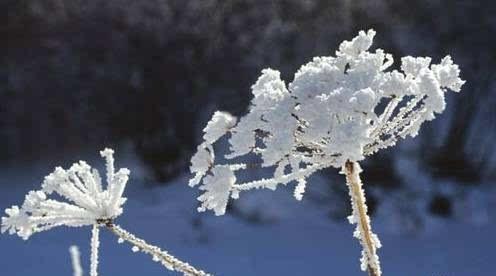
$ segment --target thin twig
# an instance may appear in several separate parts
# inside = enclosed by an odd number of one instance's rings
[[[197,269],[185,262],[179,260],[167,252],[156,246],[150,245],[145,241],[137,237],[123,229],[119,226],[110,221],[105,224],[106,228],[116,235],[121,239],[128,242],[134,246],[140,251],[141,251],[152,256],[154,261],[160,262],[167,268],[171,270],[180,272],[187,276],[211,276],[211,275],[201,270]]]

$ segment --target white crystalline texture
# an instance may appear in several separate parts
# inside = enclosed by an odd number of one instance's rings
[[[401,68],[406,75],[411,75],[409,76],[417,77],[422,70],[424,69],[428,69],[429,66],[431,62],[431,58],[429,57],[415,57],[407,56],[402,58],[401,59]]]
[[[295,182],[302,177],[298,172],[306,170],[303,179],[318,169],[329,167],[342,167],[346,161],[359,161],[381,149],[395,145],[400,138],[416,135],[423,122],[431,120],[445,109],[445,94],[448,90],[459,91],[464,82],[459,78],[460,70],[448,55],[438,64],[431,64],[431,57],[401,57],[401,70],[387,70],[393,63],[393,57],[382,49],[370,50],[376,31],[359,32],[358,36],[349,41],[342,42],[335,56],[315,57],[296,72],[293,81],[286,85],[276,70],[264,69],[255,84],[251,87],[253,96],[248,113],[237,121],[225,113],[216,112],[205,129],[204,141],[198,148],[198,152],[192,159],[191,171],[196,174],[189,184],[193,186],[204,182],[199,188],[206,192],[198,198],[202,203],[200,210],[212,209],[218,214],[223,214],[230,194],[238,197],[238,192],[254,188],[275,188],[277,184]],[[230,146],[230,152],[225,157],[230,159],[251,154],[261,156],[260,167],[276,167],[274,178],[244,183],[214,183],[218,181],[231,181],[235,179],[233,166],[247,164],[215,163],[213,143],[226,133]],[[223,175],[228,175],[227,170],[233,171],[230,177],[212,177],[208,172],[218,173],[217,166],[223,166]],[[293,167],[285,165],[290,157],[302,166]],[[301,183],[294,195],[300,198],[305,187]]]
[[[368,30],[368,32],[360,31],[357,37],[354,38],[350,41],[343,41],[339,47],[339,51],[335,52],[337,56],[343,56],[352,58],[356,57],[363,52],[369,49],[373,42],[373,39],[376,33],[374,30]]]
[[[5,210],[7,216],[2,218],[1,229],[2,233],[7,231],[11,234],[16,234],[26,240],[34,233],[50,229],[54,227],[63,225],[72,227],[96,224],[98,219],[113,219],[122,213],[122,206],[126,199],[122,196],[130,173],[128,169],[121,169],[115,173],[114,167],[113,150],[106,149],[100,153],[106,159],[107,177],[107,189],[103,190],[100,176],[97,171],[93,169],[84,161],[74,164],[67,170],[57,167],[54,172],[45,177],[41,190],[31,191],[27,194],[21,208],[14,206]],[[48,197],[54,193],[62,199],[52,199]]]
[[[290,151],[293,144],[292,133],[296,130],[297,122],[295,118],[289,117],[294,103],[284,83],[280,78],[280,72],[269,69],[264,69],[261,75],[257,81],[252,87],[252,92],[254,96],[250,112],[244,117],[240,121],[231,131],[230,145],[232,153],[225,157],[232,158],[243,155],[252,151],[255,147],[257,133],[262,133],[266,148],[260,152],[266,166],[273,165],[283,157],[281,156]]]
[[[252,92],[254,96],[253,103],[258,109],[265,108],[271,108],[271,103],[279,102],[285,98],[288,94],[285,83],[280,79],[280,72],[275,70],[269,69],[262,70],[262,74],[257,81],[252,87]]]
[[[438,81],[443,88],[448,88],[456,92],[460,92],[462,85],[465,83],[459,77],[460,71],[458,65],[454,64],[450,55],[444,57],[439,65],[432,65],[432,70],[435,74]]]
[[[203,144],[198,147],[197,153],[192,157],[191,162],[190,171],[196,174],[194,178],[189,181],[189,185],[193,187],[199,183],[204,175],[210,168],[214,162],[214,158],[213,150],[212,146],[208,145],[206,146]]]
[[[226,134],[228,130],[234,126],[236,122],[236,118],[229,114],[229,113],[217,111],[214,114],[212,118],[204,129],[204,134],[203,138],[207,144],[211,144],[218,140],[221,137]]]
[[[225,112],[216,111],[204,130],[204,134],[203,136],[204,142],[198,146],[197,153],[192,157],[191,161],[190,172],[195,173],[195,177],[189,181],[189,185],[192,187],[200,183],[201,179],[204,177],[206,172],[210,169],[214,162],[215,155],[211,144],[215,143],[218,139],[226,134],[236,123],[236,118]]]
[[[223,215],[225,212],[225,208],[231,192],[231,186],[235,183],[236,179],[235,175],[229,168],[225,167],[215,167],[211,172],[211,174],[205,177],[204,181],[204,185],[200,187],[200,189],[206,191],[198,198],[202,203],[201,207],[198,207],[199,211],[204,211],[207,209],[215,210],[214,211],[216,215]]]
[[[300,201],[302,200],[304,192],[305,192],[306,185],[306,181],[305,179],[301,179],[297,181],[299,182],[295,188],[294,193],[295,200],[296,199]]]

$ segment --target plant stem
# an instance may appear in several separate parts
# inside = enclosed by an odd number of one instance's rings
[[[143,240],[137,237],[123,229],[118,225],[109,222],[104,225],[110,230],[110,231],[123,240],[128,242],[134,246],[141,251],[152,256],[154,261],[160,261],[167,269],[180,272],[187,276],[210,276],[212,275],[200,270],[195,268],[187,263],[181,261],[176,258],[160,248],[156,246],[150,245]]]
[[[98,275],[97,271],[98,265],[98,254],[100,242],[99,241],[99,225],[94,223],[92,231],[91,246],[91,255],[90,272],[90,276],[96,276]]]
[[[370,276],[381,276],[381,271],[379,259],[376,253],[377,248],[380,247],[380,243],[376,235],[372,233],[369,216],[367,214],[367,209],[364,192],[362,188],[362,183],[359,176],[361,169],[357,162],[347,161],[343,167],[343,171],[346,176],[347,183],[349,190],[353,212],[349,219],[351,223],[357,223],[357,228],[354,235],[360,242],[363,248],[362,255],[362,270],[367,270],[369,275]]]

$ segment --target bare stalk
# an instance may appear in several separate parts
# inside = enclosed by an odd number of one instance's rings
[[[119,226],[111,222],[107,222],[104,226],[121,239],[128,242],[134,246],[133,251],[141,251],[152,256],[154,261],[160,262],[162,264],[167,268],[171,270],[180,272],[187,276],[211,276],[211,275],[201,270],[197,269],[185,262],[179,260],[167,252],[156,246],[150,245],[145,241],[137,237],[123,229]]]
[[[99,241],[99,225],[94,223],[92,231],[91,244],[91,257],[90,272],[90,276],[96,276],[98,275],[97,270],[99,261],[98,259],[100,242]]]
[[[377,249],[381,246],[379,240],[376,235],[372,232],[370,224],[370,219],[367,213],[367,209],[364,191],[362,187],[362,183],[359,176],[361,169],[357,162],[347,161],[343,167],[343,171],[346,176],[347,183],[349,190],[353,212],[349,219],[351,224],[358,224],[354,234],[354,235],[360,242],[363,249],[362,251],[361,268],[368,271],[369,276],[381,276],[381,271],[379,259],[376,253]]]

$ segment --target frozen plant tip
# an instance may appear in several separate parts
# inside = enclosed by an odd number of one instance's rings
[[[296,199],[301,200],[305,190],[306,178],[318,170],[329,167],[341,168],[347,177],[354,212],[349,222],[357,224],[357,235],[363,246],[362,269],[368,269],[371,275],[381,275],[378,257],[375,252],[380,243],[377,237],[371,231],[362,189],[358,174],[360,169],[357,162],[381,149],[392,146],[401,138],[416,136],[423,122],[431,120],[445,109],[445,93],[449,90],[459,92],[464,82],[459,77],[460,70],[448,55],[438,64],[431,64],[431,57],[401,57],[401,71],[388,69],[393,63],[393,56],[380,49],[369,51],[375,35],[375,30],[362,31],[350,41],[343,41],[334,56],[316,57],[297,71],[292,82],[287,87],[277,70],[264,69],[255,84],[251,87],[253,96],[248,113],[238,120],[230,114],[217,111],[204,129],[203,143],[198,146],[197,153],[192,157],[190,170],[195,175],[190,181],[190,186],[199,186],[204,193],[197,198],[201,203],[199,211],[213,210],[216,215],[224,215],[229,198],[238,199],[240,192],[252,189],[267,188],[274,190],[280,184],[297,183],[294,193]],[[257,167],[243,162],[238,158],[252,153],[261,157],[260,167],[274,169],[271,177],[241,183],[237,181],[237,172]],[[227,135],[231,151],[224,156],[227,161],[216,162],[213,143]]]
[[[90,276],[97,276],[99,239],[99,233],[100,227],[105,227],[115,234],[128,233],[124,231],[114,231],[118,226],[114,224],[114,220],[124,211],[122,207],[126,200],[123,194],[129,177],[130,171],[124,167],[115,172],[113,150],[106,149],[100,152],[106,163],[106,178],[107,186],[105,190],[100,175],[96,169],[92,169],[86,162],[82,161],[74,164],[67,170],[57,166],[54,172],[45,177],[41,190],[31,191],[26,195],[24,202],[21,206],[13,206],[5,210],[7,217],[2,217],[1,226],[1,233],[7,232],[17,235],[26,240],[33,234],[60,226],[78,227],[83,226],[92,226]],[[185,275],[209,275],[202,271],[195,269],[189,265],[174,258],[174,262],[162,261],[166,268],[183,273]],[[119,235],[120,239],[127,240],[134,235]],[[151,245],[140,239],[142,247]],[[49,199],[51,195],[55,195],[55,199]]]

